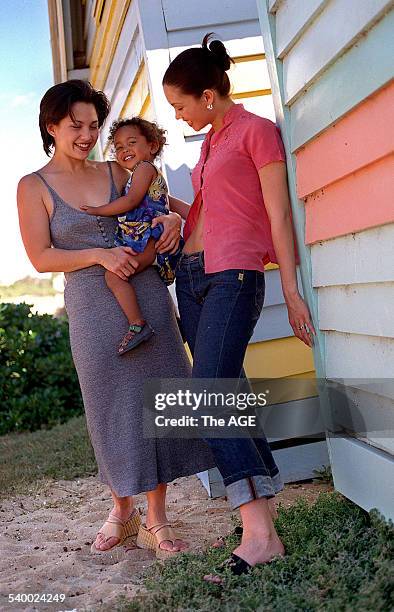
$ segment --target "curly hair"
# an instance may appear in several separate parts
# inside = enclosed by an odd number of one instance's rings
[[[165,136],[166,130],[159,127],[157,123],[148,121],[137,116],[131,118],[121,119],[113,122],[109,129],[108,144],[113,145],[116,133],[121,127],[132,126],[138,129],[138,130],[146,139],[148,143],[158,143],[158,149],[156,153],[157,158],[160,155],[166,142],[166,138]]]

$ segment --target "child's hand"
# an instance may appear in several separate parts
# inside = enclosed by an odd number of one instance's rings
[[[82,211],[90,215],[95,215],[99,214],[98,207],[89,206],[85,205],[81,205],[80,208]]]

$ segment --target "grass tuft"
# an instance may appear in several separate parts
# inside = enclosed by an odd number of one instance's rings
[[[215,572],[222,561],[228,557],[239,541],[235,534],[227,538],[225,549],[209,549],[204,555],[187,554],[163,564],[156,564],[144,583],[148,592],[138,596],[133,601],[119,600],[116,610],[124,612],[189,610],[241,612],[256,610],[267,612],[324,611],[337,612],[343,610],[384,612],[394,610],[394,573],[393,569],[394,531],[392,523],[387,523],[376,513],[368,514],[336,493],[321,494],[313,507],[301,499],[289,509],[280,509],[276,526],[286,548],[286,557],[257,568],[249,575],[237,578],[227,574],[224,586],[207,583],[202,580],[204,574]]]
[[[84,417],[76,417],[64,424],[56,426],[49,430],[40,430],[30,433],[13,433],[0,437],[0,497],[21,493],[25,493],[27,488],[49,479],[71,479],[96,474],[97,470],[91,445],[88,436]]]

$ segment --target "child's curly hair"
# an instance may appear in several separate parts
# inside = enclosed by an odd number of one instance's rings
[[[166,138],[165,136],[166,130],[159,127],[157,123],[148,121],[136,115],[135,117],[117,120],[113,122],[109,129],[108,144],[113,145],[116,132],[121,128],[127,126],[132,126],[136,127],[149,143],[158,143],[158,149],[156,154],[157,158],[161,153],[166,142]]]

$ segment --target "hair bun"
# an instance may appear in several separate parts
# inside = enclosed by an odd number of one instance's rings
[[[230,66],[233,61],[229,55],[224,45],[221,41],[216,39],[209,42],[209,40],[213,35],[213,33],[209,33],[205,35],[202,43],[202,47],[211,53],[216,63],[225,71],[229,70]]]

